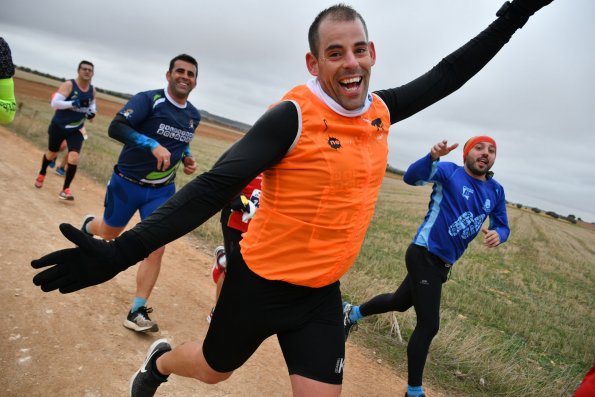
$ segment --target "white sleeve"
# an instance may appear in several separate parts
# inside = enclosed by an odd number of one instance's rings
[[[57,92],[52,96],[51,105],[54,109],[69,109],[73,107],[72,105],[72,101],[65,101],[66,97],[65,97],[61,94]]]

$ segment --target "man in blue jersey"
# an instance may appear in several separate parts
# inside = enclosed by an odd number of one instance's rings
[[[60,85],[57,92],[52,96],[51,105],[56,110],[48,129],[48,151],[43,155],[41,168],[34,184],[38,188],[42,188],[48,166],[55,161],[63,141],[66,141],[68,150],[67,159],[67,169],[62,190],[59,194],[60,199],[71,201],[75,199],[71,192],[70,185],[76,173],[83,142],[86,137],[84,133],[84,124],[86,120],[92,121],[97,111],[96,104],[96,91],[91,82],[94,72],[94,66],[91,62],[84,60],[79,63],[78,70],[78,76],[74,79],[66,81]]]
[[[358,307],[344,302],[345,339],[351,329],[361,317],[393,311],[403,312],[414,306],[417,318],[417,323],[408,344],[408,396],[423,396],[422,379],[423,371],[430,344],[439,329],[439,313],[442,285],[446,280],[452,265],[462,256],[468,245],[481,230],[484,234],[484,245],[489,248],[495,247],[507,240],[510,232],[507,218],[505,194],[501,185],[492,178],[491,168],[496,159],[496,142],[489,136],[477,136],[468,140],[463,149],[464,167],[450,162],[439,162],[439,158],[446,155],[459,145],[448,146],[446,139],[434,145],[429,154],[410,165],[403,179],[409,185],[421,185],[431,181],[434,185],[427,214],[406,253],[405,260],[408,273],[396,292],[377,295]],[[490,221],[487,229],[481,227],[488,216]]]
[[[166,76],[168,83],[167,88],[147,91],[136,94],[118,113],[109,127],[109,136],[125,144],[107,187],[103,220],[91,215],[86,216],[82,228],[87,234],[100,236],[107,240],[117,238],[138,209],[142,220],[174,195],[176,171],[181,166],[185,174],[192,174],[196,169],[196,163],[190,152],[189,145],[201,118],[200,113],[187,99],[197,82],[197,61],[189,55],[181,54],[171,60]],[[158,277],[165,246],[154,251],[142,261],[137,274],[136,294],[130,311],[124,321],[124,326],[135,331],[158,331],[158,325],[148,317],[152,309],[145,306]]]

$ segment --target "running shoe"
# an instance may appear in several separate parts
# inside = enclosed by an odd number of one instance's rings
[[[36,179],[34,184],[36,188],[41,188],[43,186],[44,178],[45,180],[45,175],[42,175],[40,173]]]
[[[409,397],[409,394],[406,392],[404,397]],[[423,394],[418,397],[426,397],[425,394]]]
[[[154,309],[143,306],[133,312],[129,312],[126,319],[122,324],[127,328],[139,332],[157,332],[159,329],[158,324],[150,319],[149,315]]]
[[[211,272],[212,277],[214,282],[217,283],[221,275],[221,274],[225,273],[227,264],[225,254],[225,250],[223,246],[219,246],[214,250],[215,260]]]
[[[54,168],[56,164],[55,160],[52,160],[48,165],[48,167],[53,169]]]
[[[95,219],[95,216],[91,214],[89,214],[84,217],[82,225],[80,229],[82,232],[91,237],[94,235],[87,230],[87,226],[91,221]]]
[[[349,316],[353,307],[353,305],[346,302],[343,302],[343,317],[344,327],[345,341],[347,341],[349,334],[350,333],[352,329],[356,329],[357,327],[357,321],[354,321],[350,320]]]
[[[65,188],[64,190],[59,193],[59,198],[63,200],[72,201],[74,200],[74,196],[72,195],[70,190],[69,188]]]
[[[157,389],[162,383],[167,382],[167,378],[158,378],[158,375],[154,374],[151,368],[154,360],[166,352],[171,351],[171,346],[166,339],[158,339],[150,346],[144,361],[141,366],[130,379],[129,392],[131,397],[153,397]]]
[[[65,168],[63,167],[58,166],[55,170],[56,174],[60,176],[64,176],[65,174]]]

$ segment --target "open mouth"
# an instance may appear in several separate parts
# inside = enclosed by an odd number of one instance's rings
[[[357,76],[359,77],[354,77],[346,79],[339,81],[339,84],[345,89],[349,92],[353,92],[358,90],[361,85],[362,80],[362,76]]]

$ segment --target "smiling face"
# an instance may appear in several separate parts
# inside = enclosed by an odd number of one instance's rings
[[[174,100],[182,104],[186,101],[190,93],[195,87],[197,83],[197,70],[194,64],[181,60],[175,60],[172,70],[166,73],[166,77],[168,81],[168,92]]]
[[[474,178],[481,180],[486,180],[486,175],[493,165],[496,157],[496,146],[489,142],[478,142],[470,149],[466,157],[464,167],[467,173]]]
[[[318,31],[319,39],[317,56],[310,52],[306,56],[307,67],[311,74],[317,77],[324,92],[332,98],[345,109],[352,110],[361,108],[364,104],[368,91],[371,69],[375,62],[376,56],[373,43],[367,41],[366,33],[362,22],[358,19],[348,21],[326,18],[320,24]]]

